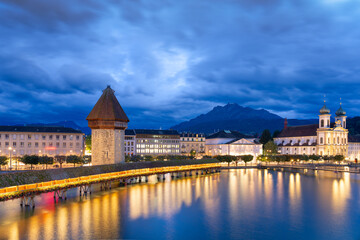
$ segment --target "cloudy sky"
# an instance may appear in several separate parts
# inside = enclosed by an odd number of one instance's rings
[[[287,118],[316,118],[325,93],[330,108],[335,111],[342,96],[344,108],[350,116],[360,115],[359,103],[360,81],[360,5],[358,0],[194,0],[169,1],[111,0],[107,1],[83,0],[62,1],[36,0],[0,0],[0,123],[3,124],[73,120],[82,125],[86,125],[85,118],[107,85],[111,85],[131,122],[130,127],[165,128],[211,110],[215,106],[230,102],[255,108],[263,108]]]

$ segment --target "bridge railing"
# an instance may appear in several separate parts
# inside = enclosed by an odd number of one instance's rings
[[[0,200],[7,200],[4,195],[12,193],[19,193],[25,192],[31,190],[37,190],[40,192],[57,188],[66,188],[70,186],[72,187],[99,182],[113,180],[120,178],[125,178],[157,174],[169,173],[174,172],[196,170],[216,168],[220,167],[220,163],[211,163],[209,164],[186,165],[184,166],[172,166],[168,167],[150,168],[136,169],[117,172],[99,174],[72,178],[35,183],[30,184],[13,186],[4,188],[0,188]]]

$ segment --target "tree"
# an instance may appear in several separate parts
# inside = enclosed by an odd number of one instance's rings
[[[190,152],[190,156],[192,159],[195,158],[196,154],[196,152],[193,148]]]
[[[215,157],[217,158],[216,159],[221,162],[227,162],[229,167],[230,163],[237,160],[237,157],[236,156],[226,155],[219,155]]]
[[[276,129],[273,133],[272,138],[273,139],[278,137],[281,131],[277,130]]]
[[[346,158],[342,155],[336,155],[334,158],[334,160],[339,162],[344,160]]]
[[[245,162],[245,167],[248,161],[249,162],[253,160],[254,156],[252,155],[243,155],[239,157],[241,158],[241,160]]]
[[[45,164],[47,170],[47,165],[49,164],[53,164],[54,160],[54,159],[53,157],[45,156],[40,156],[39,159],[39,163],[44,165]]]
[[[129,155],[125,155],[125,162],[130,162],[131,161],[131,157]]]
[[[262,133],[262,134],[259,141],[261,142],[259,143],[265,144],[269,141],[270,141],[272,137],[270,131],[267,129],[265,129]]]
[[[55,161],[59,163],[60,164],[60,168],[62,168],[62,164],[66,162],[66,156],[62,155],[56,155],[55,157]]]
[[[91,152],[92,146],[91,135],[87,135],[89,136],[86,136],[85,141],[85,148],[86,150]]]
[[[25,155],[19,160],[22,162],[27,165],[31,165],[31,171],[33,167],[33,165],[37,165],[39,162],[39,156],[35,155]]]
[[[264,154],[266,155],[270,155],[277,154],[278,148],[276,144],[271,140],[267,142],[264,146]]]
[[[73,163],[74,165],[75,168],[75,164],[79,164],[83,162],[82,158],[80,156],[76,155],[70,155],[66,157],[66,163]]]
[[[143,158],[139,155],[135,155],[131,156],[131,161],[134,162],[140,162],[142,159]]]
[[[1,170],[1,166],[7,165],[8,163],[8,158],[5,156],[0,156],[0,172]]]
[[[160,161],[163,161],[168,158],[164,155],[160,155],[155,158]]]
[[[145,155],[144,157],[144,161],[154,161],[155,160],[153,156],[149,155]]]

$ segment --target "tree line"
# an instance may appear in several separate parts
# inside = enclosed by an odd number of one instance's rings
[[[231,162],[235,162],[237,166],[238,161],[244,161],[246,166],[247,162],[249,162],[253,160],[254,156],[252,155],[241,155],[237,156],[231,155],[219,155],[214,157],[221,162],[227,162],[229,167]]]
[[[61,169],[63,163],[67,163],[74,164],[74,168],[76,164],[81,164],[85,163],[84,159],[81,157],[77,155],[67,155],[69,156],[61,155],[57,155],[54,157],[49,156],[29,155],[25,155],[18,160],[26,165],[30,165],[31,169],[33,169],[33,166],[41,164],[47,168],[48,165],[53,165],[55,162],[59,164]],[[9,160],[9,158],[5,156],[0,156],[0,169],[1,171],[1,166],[7,165]]]
[[[304,155],[306,154],[300,155],[280,155],[276,154],[276,155],[265,154],[263,155],[259,155],[257,158],[258,161],[267,162],[282,162],[301,161],[316,161],[323,160],[331,162],[329,161],[342,161],[346,158],[342,155],[328,156],[314,155],[316,154],[310,155]]]

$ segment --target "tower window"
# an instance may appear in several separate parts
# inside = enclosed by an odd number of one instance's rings
[[[323,144],[323,138],[321,136],[320,140],[320,144]]]
[[[324,120],[322,118],[321,123],[321,127],[324,127]]]

